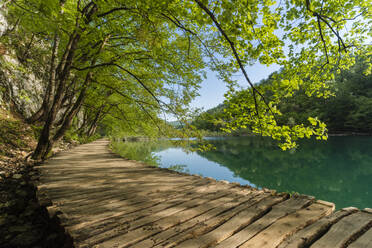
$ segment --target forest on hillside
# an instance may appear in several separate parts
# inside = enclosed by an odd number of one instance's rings
[[[279,122],[291,125],[305,122],[309,116],[316,117],[327,124],[328,133],[365,133],[372,134],[372,76],[363,74],[369,65],[364,59],[357,59],[356,64],[348,70],[344,70],[339,74],[335,76],[335,79],[330,82],[331,88],[333,94],[327,98],[323,98],[315,96],[308,97],[303,90],[299,90],[290,97],[285,98],[278,106],[282,114],[278,119]],[[193,123],[198,129],[212,131],[222,131],[223,125],[218,121],[225,118],[224,110],[229,103],[228,101],[204,112],[195,118]],[[259,87],[270,87],[272,84],[272,79],[275,74],[280,74],[280,71],[271,75],[266,79],[259,81]],[[234,133],[237,135],[249,133],[249,127],[238,131]],[[243,97],[247,90],[243,90],[236,93],[236,98]],[[270,92],[268,91],[266,96],[270,99]]]

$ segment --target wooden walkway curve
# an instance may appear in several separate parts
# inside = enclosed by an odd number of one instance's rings
[[[136,248],[159,247],[173,247],[182,248],[201,247],[238,248],[255,247],[259,248],[272,247],[310,247],[314,248],[327,247],[333,248],[340,247],[361,248],[372,247],[372,213],[369,208],[362,211],[355,208],[349,208],[334,212],[334,204],[316,200],[308,196],[296,196],[290,197],[286,194],[276,194],[270,191],[264,191],[238,185],[215,181],[211,179],[188,175],[152,167],[133,161],[123,159],[108,150],[108,140],[99,140],[92,143],[79,146],[69,151],[60,153],[39,167],[40,173],[39,197],[48,197],[52,204],[48,208],[51,214],[58,214],[62,224],[73,238],[75,247],[131,247]]]

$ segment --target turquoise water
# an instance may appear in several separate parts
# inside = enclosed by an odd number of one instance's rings
[[[271,140],[258,137],[218,138],[210,138],[209,142],[217,149],[206,152],[192,152],[166,141],[160,142],[124,143],[117,144],[117,148],[122,155],[132,159],[141,160],[154,165],[174,169],[192,174],[197,174],[207,177],[250,185],[260,188],[264,187],[282,192],[295,192],[314,196],[318,199],[334,202],[337,209],[350,206],[361,208],[372,207],[372,137],[330,137],[328,141],[322,142],[311,140],[305,140],[301,142],[299,147],[296,151],[282,152]]]

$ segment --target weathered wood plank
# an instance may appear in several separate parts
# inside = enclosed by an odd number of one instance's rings
[[[211,207],[208,206],[201,206],[202,210],[200,215],[176,226],[163,231],[156,235],[151,236],[151,238],[147,239],[132,246],[132,248],[152,247],[178,234],[183,234],[185,231],[199,223],[201,223],[223,212],[230,210],[255,196],[251,194],[244,197],[241,196],[237,197],[236,195],[228,196],[218,199],[214,203],[214,207],[206,211],[203,210]]]
[[[204,192],[212,186],[202,181],[192,185],[186,185],[179,188],[175,188],[171,186],[164,188],[161,186],[158,188],[150,188],[141,190],[138,186],[137,189],[130,188],[124,189],[120,188],[115,190],[114,192],[124,192],[118,195],[121,196],[127,196],[127,200],[131,201],[131,199],[142,199],[145,201],[151,201],[151,199],[155,199],[158,197],[162,197],[166,199],[174,195],[180,194],[179,196],[186,194],[190,194],[193,192],[197,193]],[[74,207],[84,203],[84,199],[77,199],[67,203],[67,206],[71,206]],[[108,191],[103,194],[108,194]],[[59,198],[57,202],[61,201]]]
[[[138,210],[143,208],[138,206],[144,206],[150,204],[155,205],[167,201],[169,201],[177,197],[178,198],[185,195],[180,192],[173,193],[169,192],[169,194],[159,193],[154,193],[147,197],[145,197],[129,195],[129,197],[124,195],[123,197],[118,196],[114,198],[109,198],[105,200],[103,198],[103,202],[85,204],[85,202],[81,202],[77,204],[70,205],[68,206],[69,210],[67,213],[68,215],[73,216],[73,215],[86,212],[90,215],[95,215],[97,220],[98,216],[97,215],[104,213],[108,211],[115,211],[124,207],[130,207],[135,206]]]
[[[145,217],[141,218],[137,218],[137,220],[131,221],[126,221],[126,226],[118,226],[107,231],[99,234],[91,238],[85,240],[81,243],[81,247],[90,247],[93,245],[99,244],[99,247],[120,247],[122,243],[126,243],[130,244],[133,240],[126,240],[126,238],[123,238],[127,232],[141,227],[166,217],[190,208],[197,206],[213,199],[218,198],[224,196],[228,192],[218,192],[214,194],[205,195],[203,199],[199,198],[194,199],[165,209],[160,211],[155,211]],[[123,234],[123,236],[118,236],[119,234]],[[133,236],[130,237],[134,238]]]
[[[112,183],[99,184],[93,182],[91,187],[86,185],[82,188],[78,186],[74,187],[70,185],[66,186],[60,185],[62,186],[56,189],[46,187],[44,188],[39,186],[39,190],[45,192],[46,190],[53,200],[54,199],[58,200],[61,198],[68,198],[69,202],[72,200],[79,199],[83,196],[89,194],[97,194],[101,193],[106,194],[105,191],[109,191],[112,190],[116,191],[121,190],[126,193],[146,194],[149,192],[159,192],[163,191],[166,192],[170,191],[184,187],[206,185],[211,182],[207,180],[200,180],[198,181],[193,181],[178,185],[169,184],[165,184],[159,183],[158,187],[153,187],[157,185],[145,185],[142,187],[138,187],[139,184],[136,185],[132,184],[116,185]]]
[[[333,210],[331,207],[316,202],[305,208],[288,215],[285,217],[280,219],[264,230],[240,246],[242,248],[254,248],[258,247],[262,248],[271,247],[277,247],[286,237],[291,235],[306,226],[316,221],[324,216],[331,214]]]
[[[309,197],[301,196],[297,197],[295,196],[285,201],[273,206],[270,212],[265,215],[253,223],[227,239],[221,242],[216,248],[233,248],[237,247],[248,240],[261,231],[279,219],[304,207],[310,204],[314,199]]]
[[[162,207],[166,208],[170,205],[176,205],[180,202],[182,202],[196,198],[204,196],[202,193],[212,193],[218,190],[218,188],[214,188],[209,185],[202,186],[196,186],[188,191],[183,191],[179,194],[175,194],[174,197],[170,194],[171,198],[167,200],[168,196],[164,196],[164,199],[159,200],[163,203],[159,206],[157,206],[158,209]],[[125,202],[123,202],[123,207],[116,209],[115,213],[116,212],[121,213],[115,217],[117,217],[130,213],[156,205],[158,203],[153,203],[151,199],[143,203],[139,206],[133,206],[133,208],[125,206]],[[101,214],[91,216],[90,220],[97,220],[104,221],[111,216],[109,212]]]
[[[181,192],[180,190],[176,190],[170,186],[160,186],[158,191],[153,188],[145,188],[142,192],[137,186],[137,189],[131,188],[126,189],[120,188],[108,188],[96,189],[92,191],[71,192],[71,197],[69,197],[68,193],[59,194],[58,196],[54,196],[50,197],[52,201],[58,204],[60,203],[66,206],[79,204],[81,202],[102,198],[103,199],[109,195],[113,197],[118,196],[127,196],[128,199],[132,196],[145,197],[149,196],[152,194],[156,194],[168,192]],[[187,188],[192,187],[191,185],[187,184],[181,188]],[[50,195],[50,193],[47,194]]]
[[[371,228],[360,237],[355,241],[348,246],[348,248],[371,248],[372,246],[372,228]]]
[[[362,212],[357,212],[345,217],[338,222],[330,228],[328,232],[318,240],[314,242],[311,246],[313,248],[322,248],[331,247],[335,248],[342,247],[355,235],[362,230],[372,222],[372,215],[368,213]]]
[[[149,225],[147,225],[142,228],[138,228],[123,235],[115,238],[106,242],[102,243],[102,247],[112,247],[116,245],[118,247],[126,247],[160,232],[194,217],[203,213],[204,212],[209,210],[214,207],[215,204],[220,203],[222,198],[218,198],[216,199],[204,200],[199,203],[203,205],[201,205],[181,211],[153,222]],[[141,223],[143,224],[145,220],[141,219]],[[224,194],[218,193],[222,195]]]
[[[358,209],[354,208],[346,208],[330,215],[322,218],[316,222],[301,230],[280,244],[278,248],[293,248],[306,247],[313,243],[314,241],[318,239],[327,232],[330,227],[335,223],[344,217],[358,211]]]
[[[218,215],[211,218],[204,222],[201,222],[189,229],[172,237],[161,243],[153,247],[159,248],[161,247],[163,248],[168,247],[166,248],[178,246],[178,244],[184,241],[201,235],[211,230],[230,219],[234,216],[250,207],[255,205],[267,198],[271,197],[271,194],[263,193],[264,192],[259,192],[252,198],[236,207],[231,211],[226,211]]]
[[[95,177],[88,175],[84,175],[72,177],[53,177],[52,175],[48,175],[51,176],[50,180],[46,180],[42,181],[42,185],[39,186],[39,188],[57,189],[66,186],[72,187],[73,186],[78,189],[82,188],[86,188],[86,185],[82,185],[78,183],[85,182],[90,185],[96,185],[94,184],[105,185],[113,184],[122,185],[129,185],[138,184],[142,181],[144,185],[165,184],[176,183],[174,184],[181,183],[188,183],[197,182],[197,179],[184,179],[176,177],[175,178],[167,177],[161,177],[161,175],[157,176],[150,177],[138,176],[138,179],[134,176],[130,178],[128,177],[104,177],[106,176]],[[64,185],[67,179],[71,183],[68,185]]]
[[[270,210],[272,206],[286,199],[284,197],[270,196],[257,204],[251,207],[244,210],[233,217],[215,229],[202,236],[192,239],[186,241],[178,245],[177,247],[182,248],[199,247],[201,248],[213,246],[218,243],[227,238],[237,231],[251,223],[265,214]]]
[[[189,182],[182,184],[159,184],[158,186],[152,185],[145,185],[141,188],[137,185],[129,184],[125,186],[120,185],[114,186],[115,184],[100,185],[93,183],[92,187],[80,188],[75,188],[72,186],[65,187],[61,186],[61,187],[57,189],[40,189],[43,193],[47,190],[47,194],[51,196],[52,200],[56,200],[56,201],[67,198],[70,201],[79,200],[85,196],[92,194],[101,194],[105,195],[107,191],[114,191],[118,192],[122,191],[122,193],[146,194],[156,192],[165,192],[177,190],[191,186],[196,186],[207,185],[208,182],[202,180],[198,182]]]
[[[99,231],[104,231],[103,228],[107,229],[115,226],[119,222],[117,219],[121,221],[129,221],[133,220],[142,216],[149,215],[153,213],[170,207],[175,206],[184,202],[199,198],[206,195],[197,194],[199,193],[190,194],[190,192],[184,192],[181,194],[179,194],[169,199],[164,195],[164,198],[159,200],[159,202],[151,200],[132,205],[125,202],[121,202],[122,206],[112,209],[116,211],[104,211],[100,214],[90,215],[92,214],[74,216],[70,216],[68,223],[65,225],[71,226],[70,230],[75,232],[81,228],[87,231],[85,232],[96,233]],[[206,190],[212,190],[209,188],[203,188]]]
[[[89,207],[90,203],[106,201],[104,200],[106,199],[110,200],[119,199],[130,201],[133,199],[142,199],[145,201],[158,197],[164,196],[171,195],[183,194],[189,190],[193,189],[196,186],[201,186],[204,184],[194,184],[193,186],[189,185],[185,185],[179,188],[165,188],[169,190],[158,191],[153,189],[135,190],[129,189],[127,190],[119,188],[120,189],[105,190],[102,192],[95,192],[87,194],[84,194],[79,197],[78,195],[70,198],[66,195],[63,197],[53,198],[52,201],[57,205],[76,208],[81,207],[83,210],[85,205]]]
[[[124,174],[127,172],[123,171],[121,172],[108,172],[113,174],[118,173],[122,173],[125,175],[117,176],[113,176],[111,177],[107,175],[101,175],[100,177],[94,176],[94,172],[85,174],[76,174],[73,176],[64,175],[63,177],[55,175],[49,175],[48,180],[41,181],[43,185],[49,187],[47,188],[51,188],[55,185],[60,187],[66,179],[72,182],[78,182],[86,180],[91,180],[100,183],[104,184],[108,182],[113,182],[121,184],[133,183],[137,183],[142,182],[146,184],[150,184],[155,182],[159,183],[180,182],[195,182],[200,178],[184,178],[177,176],[169,176],[162,177],[160,174],[155,176],[141,176],[138,174]],[[159,180],[157,181],[151,181],[154,180]]]

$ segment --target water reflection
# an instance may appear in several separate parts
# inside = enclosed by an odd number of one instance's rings
[[[129,149],[132,145],[121,143],[121,146],[128,150],[132,149],[132,153],[140,157],[130,157],[134,159],[141,160],[164,167],[169,167],[173,165],[183,165],[175,168],[194,174],[200,174],[211,177],[269,188],[279,191],[294,192],[316,196],[318,198],[336,203],[337,208],[352,206],[361,208],[372,207],[372,137],[332,137],[326,142],[321,143],[313,140],[304,140],[296,151],[286,152],[280,151],[271,140],[257,137],[241,137],[237,138],[212,139],[208,140],[217,148],[207,152],[186,152],[185,148],[180,148],[168,141],[137,144]],[[122,155],[128,157],[128,153]]]

